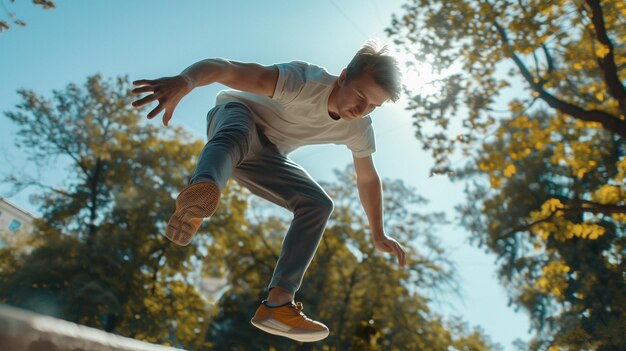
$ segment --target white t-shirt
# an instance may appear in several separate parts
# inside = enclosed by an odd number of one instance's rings
[[[331,75],[323,68],[305,62],[295,61],[289,63],[277,64],[279,75],[275,90],[272,98],[234,90],[221,91],[217,96],[216,103],[221,104],[234,101],[242,103],[250,109],[257,126],[282,154],[286,155],[301,146],[319,144],[340,144],[345,145],[351,150],[354,157],[360,158],[368,156],[375,152],[375,142],[371,116],[349,121],[332,119],[328,113],[328,100],[338,77]]]

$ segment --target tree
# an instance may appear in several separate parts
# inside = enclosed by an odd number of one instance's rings
[[[624,348],[623,327],[626,323],[626,282],[622,279],[625,269],[626,217],[623,213],[613,212],[625,198],[626,170],[623,142],[613,140],[608,132],[595,135],[582,150],[589,163],[598,163],[596,167],[582,177],[570,166],[570,162],[581,162],[581,155],[566,162],[559,157],[562,148],[577,149],[587,131],[576,127],[576,121],[565,123],[544,112],[531,120],[523,118],[502,122],[496,141],[483,145],[483,155],[461,173],[475,180],[468,190],[468,204],[461,206],[463,222],[473,233],[473,239],[497,255],[500,262],[500,275],[504,285],[511,287],[510,294],[512,301],[530,313],[537,336],[531,343],[531,349],[544,349],[560,347],[571,350],[616,350]],[[529,141],[530,129],[551,130],[556,122],[564,132],[560,143],[548,143],[539,150],[517,157]],[[497,158],[514,170],[501,178],[483,170]],[[591,203],[598,212],[584,206]],[[492,181],[481,181],[478,174],[484,174],[483,179]]]
[[[84,88],[71,83],[63,91],[53,91],[53,99],[46,99],[29,90],[19,90],[22,100],[15,110],[4,114],[19,127],[15,144],[42,170],[52,161],[65,166],[67,177],[63,184],[49,186],[27,175],[13,176],[8,179],[15,187],[37,186],[41,191],[35,200],[40,204],[43,216],[35,231],[36,242],[30,255],[13,250],[4,251],[0,298],[4,302],[42,311],[77,322],[149,341],[196,347],[204,343],[197,330],[203,330],[207,323],[208,306],[190,281],[193,270],[192,258],[201,256],[202,242],[186,248],[176,247],[160,235],[164,230],[165,222],[173,210],[175,195],[186,183],[202,144],[178,128],[163,130],[144,124],[141,112],[131,107],[132,97],[127,77],[105,81],[98,74],[87,79]]]
[[[55,2],[48,0],[32,0],[33,4],[40,7],[44,9],[52,9],[56,8]],[[9,17],[10,21],[12,21],[14,25],[22,26],[26,26],[27,23],[17,18],[14,12],[9,12],[3,4],[3,7],[7,13]],[[10,28],[10,24],[5,20],[0,20],[0,32],[8,30]],[[15,2],[15,0],[11,0],[11,2]]]
[[[387,33],[418,62],[428,62],[436,71],[446,73],[444,77],[433,83],[438,89],[436,93],[420,93],[413,95],[409,90],[410,106],[417,128],[416,137],[423,142],[423,148],[432,150],[439,170],[449,170],[450,164],[447,156],[459,145],[468,154],[473,144],[492,132],[502,106],[508,106],[504,114],[523,115],[533,107],[549,108],[562,119],[573,118],[583,122],[584,126],[604,129],[621,139],[626,136],[626,89],[623,83],[626,72],[626,5],[618,0],[600,2],[596,0],[544,2],[540,1],[439,1],[411,0],[403,6],[405,12],[400,16],[394,16]],[[502,95],[512,85],[524,85],[528,91],[527,95]],[[460,117],[463,121],[461,130],[448,131],[454,124],[453,117]],[[460,67],[457,72],[445,69],[452,66]],[[503,73],[509,68],[508,77]],[[432,134],[425,133],[434,129]]]
[[[436,94],[418,94],[410,98],[419,130],[427,130],[428,121],[440,127],[432,134],[416,133],[426,148],[431,148],[437,161],[437,171],[450,171],[452,167],[447,157],[459,146],[471,162],[459,174],[474,182],[468,186],[468,203],[461,207],[465,224],[479,243],[498,255],[502,282],[510,287],[512,302],[530,311],[537,335],[530,345],[532,349],[558,348],[611,350],[623,348],[624,282],[620,272],[624,271],[624,225],[626,217],[625,147],[626,125],[625,53],[626,31],[626,6],[620,1],[587,1],[574,2],[502,1],[412,1],[406,4],[404,16],[394,18],[388,33],[420,60],[432,62],[438,69],[460,62],[460,72],[453,72],[436,83],[440,89]],[[463,117],[462,133],[452,138],[449,128],[453,116]],[[528,94],[505,95],[506,87],[524,85]],[[508,107],[501,118],[498,109],[502,104]],[[509,76],[501,74],[509,68]]]

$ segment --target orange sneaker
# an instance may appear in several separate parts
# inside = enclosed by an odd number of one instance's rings
[[[188,245],[196,233],[204,218],[210,217],[215,211],[219,202],[221,194],[217,185],[211,182],[199,182],[187,186],[181,191],[176,200],[176,209],[173,215],[169,219],[166,231],[166,237],[175,243],[183,246]]]
[[[268,333],[287,337],[297,341],[306,342],[312,342],[321,340],[325,338],[329,335],[329,329],[322,323],[309,319],[302,313],[303,307],[302,303],[298,302],[294,304],[291,302],[280,306],[272,307],[267,306],[267,301],[264,300],[261,305],[257,310],[251,322],[254,326]]]

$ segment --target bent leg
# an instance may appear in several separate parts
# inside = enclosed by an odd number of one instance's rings
[[[256,128],[249,110],[243,105],[239,103],[228,103],[217,106],[209,112],[207,119],[208,123],[207,130],[208,141],[203,149],[190,184],[209,181],[217,184],[220,190],[223,190],[235,167],[241,163],[249,153],[256,134]]]
[[[207,118],[208,122],[207,132],[209,140],[203,149],[199,159],[195,173],[188,186],[181,191],[176,200],[176,210],[169,219],[165,234],[167,238],[179,245],[187,245],[191,242],[204,218],[212,216],[218,205],[221,193],[232,173],[234,167],[242,162],[249,153],[252,145],[256,140],[256,129],[249,110],[243,105],[238,103],[229,103],[222,105],[218,105],[210,111]]]
[[[246,187],[253,193],[291,211],[294,216],[288,231],[283,241],[279,258],[269,288],[280,287],[293,295],[300,287],[304,274],[311,262],[316,251],[333,208],[333,201],[320,186],[310,176],[303,168],[278,152],[274,147],[265,147],[261,153],[243,163],[234,170],[233,178]]]

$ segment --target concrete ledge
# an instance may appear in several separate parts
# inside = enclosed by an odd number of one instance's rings
[[[108,333],[101,330],[80,325],[66,321],[4,305],[0,305],[0,350],[5,351],[180,351],[180,349],[152,344],[121,336]]]

